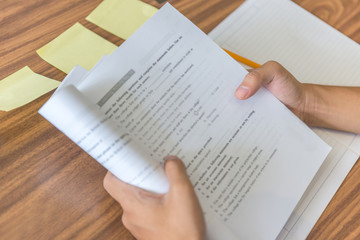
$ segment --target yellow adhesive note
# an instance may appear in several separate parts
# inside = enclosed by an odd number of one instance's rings
[[[91,31],[80,24],[76,23],[59,36],[38,50],[37,51],[40,57],[52,65],[68,74],[75,65],[79,65],[89,71],[100,59],[103,55],[112,53],[117,47],[117,46]]]
[[[0,81],[0,111],[9,111],[16,108],[26,104],[46,93],[54,89],[59,86],[60,82],[43,76],[35,73],[27,66],[18,71]]]
[[[155,14],[158,9],[150,5],[138,0],[105,0],[85,19],[95,24],[119,37],[123,39],[127,39],[129,37],[143,24],[154,14]]]

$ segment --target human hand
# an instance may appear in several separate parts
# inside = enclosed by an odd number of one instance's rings
[[[270,61],[260,67],[249,72],[235,92],[235,96],[239,99],[246,99],[252,96],[262,85],[265,87],[303,121],[310,126],[327,128],[351,132],[360,134],[360,126],[359,122],[360,116],[360,87],[333,86],[313,84],[304,84],[299,82],[282,66],[278,62]]]
[[[138,239],[205,239],[205,223],[202,210],[191,183],[187,176],[185,167],[181,160],[173,156],[167,158],[165,164],[165,171],[168,177],[170,184],[169,192],[161,195],[149,192],[123,182],[108,172],[104,179],[104,187],[113,198],[120,203],[123,209],[123,213],[122,220],[125,227]]]
[[[271,93],[283,103],[301,119],[306,122],[308,120],[306,115],[307,109],[306,86],[297,81],[283,66],[278,63],[274,61],[269,61],[264,64],[260,67],[252,70],[246,75],[243,81],[240,85],[235,92],[235,96],[239,99],[243,100],[248,98],[255,94],[262,85],[268,89]]]

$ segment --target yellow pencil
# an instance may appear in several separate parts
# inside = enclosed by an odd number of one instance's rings
[[[256,68],[260,67],[261,65],[248,59],[238,55],[228,50],[223,48],[224,51],[228,53],[231,57],[237,61],[245,64],[251,67]]]

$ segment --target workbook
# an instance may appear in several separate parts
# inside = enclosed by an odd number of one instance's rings
[[[215,28],[209,35],[218,45],[242,56],[262,64],[270,60],[275,60],[279,62],[287,69],[301,82],[320,84],[354,86],[360,86],[360,47],[357,43],[307,11],[292,1],[284,0],[247,0]],[[332,150],[320,169],[306,193],[284,228],[278,240],[305,239],[315,224],[360,155],[360,135],[325,129],[314,128],[313,130],[325,141],[332,146]]]
[[[77,66],[67,77],[61,86],[38,112],[102,165],[123,181],[156,193],[166,193],[170,185],[163,169],[164,158],[169,155],[176,155],[183,160],[206,217],[208,239],[275,239],[278,235],[329,152],[331,148],[270,93],[262,87],[251,99],[241,101],[234,97],[234,91],[248,72],[228,55],[204,33],[169,4],[165,5],[125,42],[110,55],[105,57],[88,73]]]

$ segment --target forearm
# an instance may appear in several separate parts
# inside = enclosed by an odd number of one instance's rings
[[[309,84],[304,84],[306,95],[305,113],[303,119],[309,126],[322,127],[345,131],[359,133],[360,135],[360,87],[349,87],[329,86]]]

